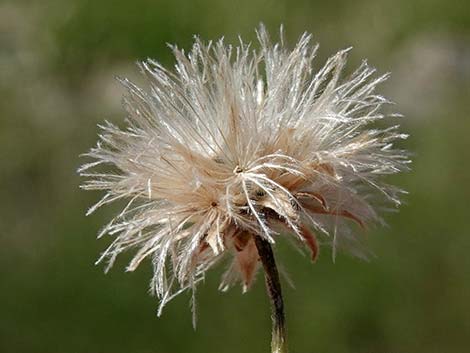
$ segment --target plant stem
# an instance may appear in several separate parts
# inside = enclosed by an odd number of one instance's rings
[[[254,238],[258,253],[264,268],[266,287],[271,302],[272,316],[272,340],[271,345],[272,353],[287,353],[286,331],[285,324],[284,306],[283,301],[281,286],[279,278],[279,274],[276,265],[274,256],[271,245],[267,240],[258,235],[254,235]]]

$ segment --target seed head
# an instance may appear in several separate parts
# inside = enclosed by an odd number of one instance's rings
[[[205,44],[197,38],[189,54],[172,46],[176,61],[175,70],[168,70],[153,60],[142,62],[140,66],[149,83],[149,90],[141,89],[126,79],[120,80],[127,89],[124,105],[127,113],[127,127],[123,130],[108,122],[103,125],[98,145],[86,155],[95,160],[81,167],[78,172],[88,178],[82,188],[89,190],[106,190],[104,197],[87,212],[120,199],[128,200],[126,206],[99,234],[110,234],[114,240],[97,262],[107,259],[109,268],[121,252],[135,248],[135,254],[126,270],[133,272],[146,257],[151,259],[154,271],[151,289],[160,299],[161,307],[182,290],[195,287],[208,269],[228,256],[233,261],[222,279],[221,290],[240,280],[245,290],[250,286],[259,266],[259,258],[253,235],[258,235],[274,244],[281,236],[291,238],[310,249],[313,260],[318,256],[320,236],[322,243],[331,242],[334,250],[342,247],[357,254],[355,231],[381,221],[376,208],[390,202],[398,207],[400,190],[382,182],[383,176],[407,170],[407,154],[393,147],[394,140],[407,138],[394,126],[379,129],[376,122],[386,117],[380,110],[389,101],[375,92],[376,86],[386,79],[387,75],[377,76],[365,61],[347,79],[340,78],[349,49],[337,52],[317,72],[312,65],[318,47],[310,44],[311,36],[304,33],[293,50],[288,50],[283,43],[272,44],[263,26],[257,31],[260,49],[255,50],[241,40],[237,47],[226,45],[223,40]]]

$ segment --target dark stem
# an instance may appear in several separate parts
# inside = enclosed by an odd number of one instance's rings
[[[271,302],[272,310],[272,340],[271,344],[273,353],[287,353],[286,335],[285,322],[284,307],[281,287],[278,270],[277,269],[274,256],[271,245],[267,240],[258,235],[254,235],[254,238],[258,253],[264,268],[266,287]]]

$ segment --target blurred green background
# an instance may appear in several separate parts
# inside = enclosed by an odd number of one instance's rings
[[[314,266],[286,244],[278,244],[277,253],[298,289],[284,285],[291,352],[301,353],[334,352],[442,353],[470,351],[470,159],[470,1],[419,0],[301,1],[238,0],[228,1],[129,1],[43,0],[39,1],[0,1],[0,352],[83,353],[268,352],[270,336],[269,308],[261,275],[250,292],[243,296],[237,288],[223,294],[216,291],[221,268],[211,273],[198,291],[198,331],[192,329],[188,295],[182,295],[168,305],[161,318],[156,318],[156,300],[147,293],[151,264],[145,263],[137,273],[124,273],[125,256],[107,276],[92,264],[110,239],[96,240],[95,234],[117,208],[110,207],[86,218],[83,213],[100,195],[79,190],[80,179],[74,171],[84,161],[77,156],[94,145],[98,132],[96,124],[106,119],[121,123],[124,116],[120,106],[123,91],[113,77],[117,75],[139,80],[135,61],[149,56],[171,66],[173,60],[165,42],[188,48],[195,33],[208,40],[224,36],[233,42],[238,34],[253,41],[255,28],[262,20],[273,34],[283,22],[291,45],[305,29],[321,44],[318,64],[338,49],[353,45],[348,69],[356,67],[364,57],[381,72],[392,71],[392,77],[382,88],[383,93],[398,103],[396,108],[406,116],[402,128],[412,136],[404,145],[414,153],[413,171],[392,180],[410,192],[399,213],[385,215],[390,227],[369,232],[369,246],[377,256],[367,263],[341,254],[334,265],[327,249]]]

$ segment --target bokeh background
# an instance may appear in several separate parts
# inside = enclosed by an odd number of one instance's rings
[[[95,240],[95,234],[117,208],[106,208],[87,218],[84,213],[100,194],[80,191],[76,168],[85,161],[78,156],[96,143],[97,124],[105,119],[120,123],[124,116],[120,104],[123,91],[114,78],[116,74],[138,80],[137,60],[152,57],[167,65],[173,65],[167,41],[188,49],[195,33],[208,40],[224,35],[230,43],[239,35],[254,41],[254,29],[262,20],[273,34],[283,22],[291,45],[307,29],[321,45],[317,65],[339,48],[354,46],[349,62],[349,71],[365,57],[382,72],[390,71],[394,74],[381,91],[397,103],[396,108],[406,116],[401,125],[412,136],[403,146],[414,152],[413,172],[392,179],[410,192],[400,213],[386,215],[390,228],[372,230],[367,237],[376,257],[367,263],[342,254],[333,265],[329,251],[325,249],[315,266],[284,243],[276,248],[297,289],[284,285],[291,352],[462,353],[470,350],[470,2],[434,0],[357,0],[302,1],[238,0],[226,1],[90,0],[61,0],[23,1],[0,1],[0,351],[7,353],[105,353],[268,352],[270,336],[269,308],[261,275],[249,294],[242,295],[238,289],[222,294],[216,290],[221,269],[212,272],[198,291],[198,330],[192,329],[188,295],[182,295],[168,305],[161,319],[156,316],[157,301],[147,293],[150,264],[131,274],[124,272],[125,256],[108,275],[92,264],[109,239]]]

